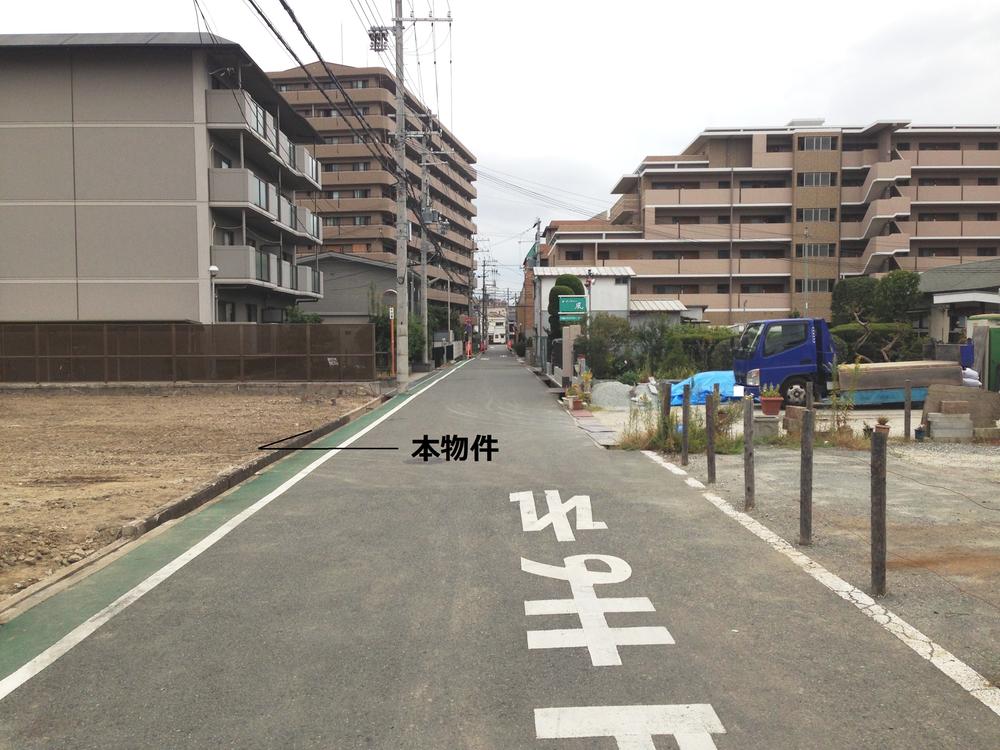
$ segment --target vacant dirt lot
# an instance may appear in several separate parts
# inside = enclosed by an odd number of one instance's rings
[[[190,492],[221,473],[258,455],[257,445],[321,425],[365,403],[377,395],[370,387],[349,385],[293,387],[243,387],[48,390],[0,392],[0,560],[0,599],[79,559],[114,539],[122,525]]]

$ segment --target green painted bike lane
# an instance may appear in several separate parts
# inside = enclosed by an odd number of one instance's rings
[[[270,493],[317,459],[319,452],[299,450],[273,464],[210,504],[187,515],[170,528],[153,537],[139,540],[127,553],[66,589],[26,611],[0,627],[0,680],[15,672],[76,628],[240,513]],[[310,444],[310,448],[334,448],[371,424],[391,410],[409,400],[464,364],[462,363],[424,380],[402,395],[398,395],[356,420]]]

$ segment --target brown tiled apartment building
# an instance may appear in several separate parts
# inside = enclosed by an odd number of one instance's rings
[[[315,151],[321,166],[322,190],[302,202],[320,215],[325,252],[359,254],[368,259],[394,262],[396,247],[395,173],[387,171],[350,127],[361,130],[359,120],[346,114],[348,107],[319,61],[306,67],[324,89],[316,90],[300,67],[269,75],[294,110],[306,118],[321,134],[322,142]],[[434,153],[429,159],[430,207],[450,222],[446,232],[431,224],[430,232],[443,254],[429,269],[429,301],[447,302],[449,284],[452,304],[467,310],[474,266],[473,253],[476,224],[474,155],[410,91],[406,91],[407,132],[435,131],[424,139],[408,138],[407,171],[412,191],[407,203],[411,230],[408,251],[413,262],[419,259],[421,228],[416,214],[421,188],[421,145]],[[361,68],[328,63],[381,143],[391,153],[391,140],[395,126],[395,78],[382,67]],[[324,92],[333,101],[334,107],[324,98]]]
[[[903,121],[880,121],[866,127],[827,128],[822,121],[798,120],[784,127],[706,129],[679,155],[646,157],[635,171],[622,177],[611,192],[620,196],[606,217],[580,221],[552,221],[546,229],[547,255],[539,260],[543,265],[627,265],[634,270],[632,299],[679,299],[689,307],[703,306],[706,319],[720,324],[792,314],[829,316],[832,286],[841,278],[902,268],[916,271],[997,256],[1000,240],[1000,126],[915,126]]]

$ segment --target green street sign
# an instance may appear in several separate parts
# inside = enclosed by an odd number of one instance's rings
[[[582,320],[587,311],[586,299],[586,295],[559,295],[559,317],[561,322],[576,322]]]

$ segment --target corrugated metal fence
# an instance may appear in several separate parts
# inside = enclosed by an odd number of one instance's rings
[[[362,381],[375,379],[375,340],[373,324],[275,324],[119,323],[4,323],[0,325],[0,382],[135,382],[220,381],[239,382],[262,381]]]

